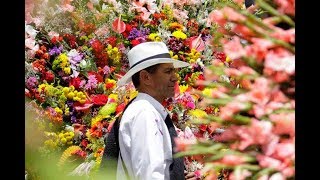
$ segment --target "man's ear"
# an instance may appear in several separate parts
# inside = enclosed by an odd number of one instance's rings
[[[152,82],[151,78],[151,74],[149,73],[145,70],[141,70],[140,75],[140,84],[150,85]]]

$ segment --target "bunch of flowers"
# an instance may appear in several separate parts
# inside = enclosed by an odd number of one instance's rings
[[[261,0],[256,0],[255,8],[265,11],[263,18],[246,10],[241,9],[230,3],[226,3],[218,9],[213,10],[209,15],[208,21],[222,34],[216,42],[221,44],[223,51],[234,62],[228,65],[216,57],[212,60],[211,65],[206,66],[204,72],[204,80],[198,80],[196,84],[205,86],[206,91],[198,91],[197,95],[205,97],[198,103],[197,116],[190,116],[192,124],[206,124],[213,132],[209,138],[194,138],[176,139],[181,155],[190,155],[194,157],[200,162],[204,162],[204,167],[200,170],[206,179],[274,179],[295,179],[295,173],[295,38],[295,28],[294,17],[295,1],[274,1],[267,3]],[[218,107],[217,112],[212,114],[205,112],[200,113],[201,107],[206,108],[211,106]]]
[[[176,96],[163,103],[172,113],[181,138],[203,138],[208,139],[213,136],[214,127],[204,123],[198,124],[189,123],[191,118],[199,118],[209,114],[215,115],[218,111],[217,106],[209,105],[205,107],[200,107],[198,102],[204,98],[196,92],[200,90],[204,94],[210,93],[211,89],[196,82],[206,79],[204,74],[205,66],[210,65],[213,58],[219,58],[227,67],[232,63],[231,59],[214,43],[219,36],[216,27],[211,24],[212,13],[219,4],[228,2],[240,8],[245,7],[229,0],[209,1],[167,1],[145,0],[136,1],[96,0],[56,0],[52,1],[26,0],[25,37],[25,96],[43,110],[47,124],[42,125],[45,138],[43,145],[39,148],[41,155],[49,157],[52,152],[64,154],[59,161],[59,165],[65,163],[69,157],[77,157],[82,163],[78,167],[85,167],[89,166],[84,174],[88,175],[99,167],[104,146],[104,136],[110,129],[113,122],[122,112],[125,106],[137,93],[131,84],[121,87],[116,87],[116,82],[128,69],[128,62],[126,54],[131,48],[140,43],[148,41],[161,41],[167,44],[172,58],[188,62],[192,65],[176,72],[179,79],[176,90]],[[194,155],[186,158],[188,170],[192,171],[201,169],[203,165]]]

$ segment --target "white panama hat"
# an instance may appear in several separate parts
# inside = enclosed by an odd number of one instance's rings
[[[165,43],[161,42],[145,42],[139,44],[135,46],[129,51],[127,55],[128,57],[130,69],[128,71],[117,83],[118,86],[122,86],[131,81],[131,77],[136,73],[148,67],[152,66],[156,64],[165,63],[173,63],[174,68],[178,68],[185,67],[190,65],[189,63],[177,60],[171,58],[169,51]]]

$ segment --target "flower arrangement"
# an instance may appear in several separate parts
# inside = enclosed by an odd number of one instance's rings
[[[211,12],[208,20],[216,25],[219,32],[224,34],[216,41],[221,43],[224,53],[234,61],[229,67],[217,58],[212,59],[212,64],[205,67],[204,74],[204,80],[198,80],[196,84],[206,86],[208,92],[198,90],[198,94],[205,97],[196,107],[207,107],[211,105],[218,107],[218,111],[215,115],[202,112],[201,116],[192,117],[191,123],[198,124],[206,124],[216,130],[210,140],[200,138],[194,139],[176,139],[181,155],[196,155],[199,162],[204,162],[205,166],[201,169],[201,173],[205,175],[205,179],[217,179],[221,178],[228,179],[295,179],[295,86],[294,82],[295,74],[295,42],[294,13],[295,1],[275,1],[269,4],[261,0],[256,0],[256,6],[269,13],[262,19],[232,4],[227,3],[221,8]]]
[[[228,0],[209,1],[205,0],[184,1],[178,0],[169,1],[143,0],[138,1],[112,0],[56,0],[52,1],[26,0],[25,33],[25,95],[28,100],[26,107],[33,109],[36,103],[36,113],[42,115],[38,125],[43,132],[43,142],[39,149],[41,156],[49,157],[53,152],[62,155],[57,162],[58,167],[65,167],[67,162],[73,161],[78,162],[69,175],[92,176],[99,167],[104,146],[104,136],[109,130],[113,122],[122,112],[126,104],[138,94],[131,83],[122,87],[116,87],[116,82],[128,69],[127,52],[137,44],[147,41],[161,41],[167,44],[172,58],[188,62],[192,65],[177,71],[178,80],[175,97],[162,102],[171,113],[181,140],[179,150],[187,155],[185,159],[187,170],[197,172],[198,177],[209,178],[214,175],[209,169],[216,169],[221,172],[222,166],[214,164],[214,168],[211,167],[212,163],[202,151],[183,152],[187,147],[186,143],[195,144],[195,149],[213,143],[212,140],[224,142],[209,149],[211,154],[223,149],[229,149],[223,134],[227,134],[234,115],[239,112],[238,105],[241,106],[241,112],[248,110],[254,106],[259,119],[272,113],[276,107],[287,107],[294,110],[294,98],[278,101],[282,95],[278,88],[267,88],[268,84],[290,82],[294,73],[294,67],[276,69],[272,58],[281,57],[293,57],[294,30],[282,31],[277,28],[277,33],[271,35],[273,44],[255,37],[255,31],[246,29],[244,25],[237,25],[237,22],[244,22],[246,16],[238,14],[230,8],[222,8],[225,4],[236,9],[240,9],[242,13],[246,13],[243,2]],[[241,93],[263,85],[266,102],[261,104],[259,99],[246,103],[237,101]],[[244,63],[241,58],[249,57],[248,62],[252,63],[256,61],[266,67],[262,75],[239,65]],[[247,80],[247,76],[254,79],[263,75],[268,77],[254,84]],[[257,20],[253,22],[263,26],[259,31],[267,29],[271,22],[267,25]],[[248,41],[245,49],[238,45],[244,40]],[[281,20],[288,21],[287,15],[279,15]],[[238,115],[238,119],[248,122],[248,118]],[[273,116],[282,123],[281,116]],[[268,104],[267,102],[275,100],[277,103]],[[225,19],[224,14],[230,15],[229,19]],[[216,135],[225,129],[224,133],[219,136]],[[282,11],[288,12],[281,4]],[[280,143],[280,135],[278,140],[273,143]],[[228,119],[230,123],[221,123]],[[249,130],[254,127],[244,126]]]

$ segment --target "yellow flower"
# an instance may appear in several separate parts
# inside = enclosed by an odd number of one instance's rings
[[[73,92],[69,92],[67,95],[68,100],[69,99],[73,99],[75,95],[75,93]]]
[[[228,62],[228,63],[232,61],[232,60],[228,55],[226,58],[226,62]]]
[[[189,87],[188,84],[186,85],[179,85],[179,87],[180,93],[184,93]]]
[[[176,31],[171,34],[178,39],[179,39],[183,40],[187,38],[187,35],[180,30]]]
[[[107,89],[111,89],[111,90],[115,88],[116,86],[116,80],[107,78],[105,81],[106,87]]]
[[[46,84],[40,84],[38,87],[38,92],[43,92],[41,91],[45,90],[46,86]]]
[[[63,69],[66,74],[71,74],[71,68],[70,67],[66,67]]]
[[[202,92],[203,95],[206,96],[210,97],[212,94],[212,90],[214,89],[210,88],[205,88]]]
[[[68,94],[70,90],[68,87],[63,87],[62,91],[66,94]]]
[[[130,100],[136,97],[138,93],[138,91],[134,90],[130,92]]]
[[[190,109],[189,114],[196,117],[197,118],[202,118],[208,115],[207,114],[205,111],[198,109],[194,109],[196,110],[191,110]]]
[[[94,126],[95,125],[102,120],[103,120],[104,116],[103,118],[103,115],[98,115],[100,114],[96,115],[96,116],[92,118],[91,122],[91,126]]]
[[[156,33],[151,33],[148,37],[150,40],[154,41],[158,41],[158,42],[162,41],[160,36]]]
[[[108,97],[108,98],[113,99],[116,101],[118,101],[118,95],[116,94],[110,94]]]
[[[178,60],[178,55],[174,55],[173,52],[174,51],[169,51],[169,53],[172,59],[174,59]]]
[[[189,62],[190,63],[195,63],[198,58],[200,58],[201,55],[196,49],[192,48],[190,53],[186,53],[187,55],[187,59]]]

